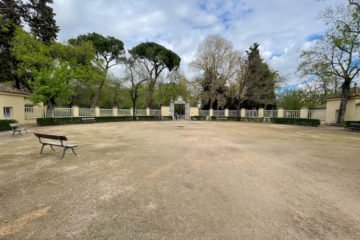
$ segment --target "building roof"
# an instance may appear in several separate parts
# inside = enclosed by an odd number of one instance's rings
[[[5,93],[15,94],[22,95],[26,95],[26,96],[30,95],[28,91],[14,88],[9,86],[2,83],[0,83],[0,92]]]

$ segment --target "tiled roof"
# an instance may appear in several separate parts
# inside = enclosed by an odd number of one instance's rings
[[[1,83],[0,84],[0,92],[8,93],[17,94],[25,95],[29,95],[29,92],[28,91],[14,88]]]

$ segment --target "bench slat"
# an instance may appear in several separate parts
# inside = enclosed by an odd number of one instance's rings
[[[39,138],[43,138],[62,141],[67,141],[67,137],[63,135],[57,135],[42,133],[34,133],[35,136]]]

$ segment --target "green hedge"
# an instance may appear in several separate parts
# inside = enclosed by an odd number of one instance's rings
[[[88,117],[73,117],[69,118],[38,118],[36,123],[40,126],[58,125],[71,124],[79,124],[86,123],[88,122],[84,122],[80,119],[85,118],[90,118]],[[118,116],[114,117],[108,116],[110,117],[93,117],[95,118],[95,122],[112,122],[129,121],[133,121],[133,117],[131,116]],[[138,115],[137,120],[142,121],[159,121],[158,117],[152,116],[139,116]],[[168,116],[162,118],[162,120],[172,120],[172,118]]]
[[[220,117],[212,116],[211,119],[213,121],[239,121],[242,119],[239,117]]]
[[[351,123],[359,123],[360,125],[360,121],[345,121],[344,123],[344,127],[347,128],[349,128]]]
[[[11,123],[15,123],[18,121],[10,119],[8,120],[0,120],[0,131],[12,130],[11,129],[11,128],[9,124]]]
[[[279,124],[299,125],[302,126],[311,126],[316,127],[320,125],[320,120],[316,119],[310,119],[292,118],[272,118],[271,121],[272,123]]]
[[[191,116],[191,120],[200,121],[204,121],[208,118],[205,116]]]
[[[252,118],[244,117],[246,118],[241,118],[241,121],[244,122],[264,122],[264,118],[263,117],[259,118]]]

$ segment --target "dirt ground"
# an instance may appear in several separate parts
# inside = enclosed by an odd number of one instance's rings
[[[65,133],[70,141],[79,145],[77,158],[68,152],[64,160],[60,160],[61,150],[54,152],[47,148],[44,155],[39,155],[40,145],[33,134],[12,137],[10,132],[0,132],[0,239],[107,239],[172,239],[219,239],[223,240],[234,239],[258,240],[271,239],[320,239],[333,240],[360,239],[360,133],[350,132],[338,128],[322,127],[318,128],[235,122],[196,122],[180,121],[176,122],[141,122],[111,123],[32,128],[31,132]]]

